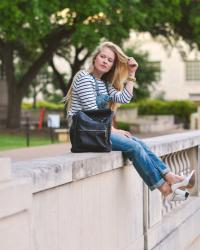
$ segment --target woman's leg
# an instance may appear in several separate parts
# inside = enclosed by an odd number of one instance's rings
[[[136,141],[142,145],[147,153],[150,157],[153,162],[154,160],[154,162],[156,166],[159,170],[163,177],[169,184],[173,184],[177,182],[181,181],[185,178],[182,176],[180,176],[173,173],[169,168],[158,156],[153,153],[150,149],[143,141],[138,138],[134,137],[131,138]]]
[[[132,161],[134,166],[139,174],[147,185],[148,185],[151,190],[153,190],[156,188],[161,189],[160,191],[162,192],[162,186],[164,187],[165,191],[170,193],[171,191],[170,186],[166,184],[165,179],[164,181],[163,175],[170,171],[162,166],[162,171],[157,167],[158,161],[154,161],[152,156],[151,153],[147,153],[147,151],[143,144],[142,144],[136,140],[127,137],[116,133],[111,133],[112,149],[116,151],[121,151]]]
[[[156,155],[151,150],[141,139],[134,137],[131,138],[131,139],[136,141],[141,144],[141,145],[150,157],[151,159],[154,163],[156,167],[160,172],[163,176],[168,173],[170,172],[170,170],[168,166]]]
[[[144,182],[148,185],[151,190],[153,190],[156,188],[165,196],[169,195],[173,191],[173,195],[170,199],[174,201],[179,200],[186,200],[190,193],[186,190],[182,190],[177,187],[171,184],[174,184],[180,181],[179,188],[181,184],[184,189],[189,184],[191,184],[188,178],[192,178],[193,173],[187,178],[176,175],[169,170],[169,169],[160,158],[155,155],[142,141],[136,138],[129,138],[123,135],[115,133],[111,133],[112,149],[121,151],[132,161],[134,166],[139,174],[142,178]]]

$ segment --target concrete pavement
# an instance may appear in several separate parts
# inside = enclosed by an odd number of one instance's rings
[[[7,157],[11,158],[12,161],[20,161],[24,160],[40,158],[47,157],[51,157],[61,155],[63,155],[70,151],[71,145],[68,143],[58,143],[60,144],[55,144],[40,146],[30,147],[15,149],[4,151],[0,151],[0,157]]]
[[[47,157],[52,157],[60,155],[64,155],[69,152],[70,152],[71,147],[70,143],[60,143],[58,144],[53,144],[41,146],[28,147],[4,151],[0,151],[0,157],[8,157],[12,159],[12,161],[21,161],[25,160],[32,159]],[[177,130],[166,131],[161,133],[157,133],[139,134],[135,134],[133,135],[139,138],[145,138],[152,137],[180,132],[185,132],[185,130],[181,129]]]

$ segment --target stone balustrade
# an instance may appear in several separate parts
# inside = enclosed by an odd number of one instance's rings
[[[199,175],[199,156],[200,134],[199,130],[190,132],[163,136],[145,139],[150,148],[164,160],[174,172],[186,174],[195,168],[197,180],[191,196],[187,201],[172,203],[162,197],[157,190],[152,192],[148,190],[129,161],[124,162],[121,152],[101,153],[91,153],[77,154],[69,153],[60,156],[11,163],[9,159],[0,158],[0,204],[4,204],[0,209],[0,238],[1,250],[95,250],[139,250],[178,249],[197,250],[200,243],[200,203],[199,192],[200,188]],[[12,165],[12,176],[10,169]]]
[[[199,132],[193,131],[193,132],[153,138],[146,140],[146,141],[152,148],[175,173],[185,175],[189,174],[194,168],[196,172],[196,186],[190,191],[192,195],[190,199],[184,202],[170,202],[168,198],[163,198],[158,191],[150,192],[146,186],[144,188],[144,208],[145,242],[145,249],[160,249],[164,250],[171,249],[189,249],[194,250],[199,248],[200,242],[200,226],[194,221],[200,216],[200,212],[197,212],[200,207],[199,206],[199,169],[200,165],[199,160]],[[191,223],[194,226],[190,227]]]

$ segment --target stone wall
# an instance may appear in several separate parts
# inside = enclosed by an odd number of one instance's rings
[[[137,108],[128,109],[124,109],[122,108],[117,110],[116,115],[116,122],[122,122],[130,125],[130,130],[134,133],[144,133],[159,132],[168,131],[183,127],[183,124],[175,124],[174,115],[138,115],[138,111]]]
[[[199,192],[200,188],[199,175],[199,156],[200,132],[196,131],[187,133],[151,138],[144,140],[174,171],[186,173],[195,167],[197,174],[197,183],[192,192],[192,196],[185,202],[172,203],[162,198],[158,191],[150,192],[129,162],[124,162],[120,152],[103,153],[67,154],[62,156],[12,163],[12,179],[10,171],[11,162],[7,159],[1,157],[0,164],[0,204],[4,204],[0,208],[0,238],[1,250],[91,250],[114,250],[175,249],[198,249],[200,233],[200,203]]]

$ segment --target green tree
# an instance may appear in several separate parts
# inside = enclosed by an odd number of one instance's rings
[[[199,9],[199,3],[197,7],[197,1],[162,1],[154,0],[152,1],[135,1],[135,3],[130,6],[128,13],[134,13],[134,20],[133,22],[129,15],[124,17],[124,22],[132,22],[131,27],[140,31],[149,31],[154,36],[161,35],[165,37],[170,44],[174,45],[179,38],[182,37],[192,46],[194,43],[198,45],[199,41],[198,28],[198,18],[196,8]],[[93,49],[96,45],[95,43],[89,47],[87,43],[84,45],[80,43],[74,47],[71,43],[71,47],[65,48],[61,47],[57,53],[60,57],[64,57],[68,62],[71,69],[71,73],[68,73],[67,77],[63,75],[60,75],[52,61],[51,65],[64,96],[72,81],[73,76],[82,66],[90,55]],[[142,64],[142,73],[137,76],[139,85],[135,92],[136,92],[137,98],[149,97],[149,87],[156,82],[156,75],[159,69],[148,63],[148,58],[147,54],[140,55],[138,54],[134,54],[133,51],[129,51],[138,61],[141,66]],[[115,27],[112,27],[113,34],[112,38],[115,42],[116,36]],[[80,55],[86,50],[84,56],[80,60]],[[187,15],[188,7],[192,14],[193,15]],[[118,10],[118,14],[123,7],[122,5],[121,5]],[[71,50],[74,50],[74,56],[71,55]],[[122,39],[117,38],[118,43],[120,43]],[[191,23],[195,23],[194,27],[191,26]],[[187,25],[186,29],[185,26],[184,21]],[[191,33],[186,32],[188,29]],[[106,37],[110,37],[108,33]],[[109,33],[110,29],[108,29]]]
[[[12,1],[2,0],[0,3],[0,56],[3,61],[8,89],[8,96],[9,100],[8,111],[7,127],[18,127],[20,120],[20,112],[21,102],[30,85],[43,66],[51,60],[54,54],[60,46],[65,46],[70,49],[70,45],[74,45],[76,49],[80,52],[86,47],[90,52],[103,36],[118,42],[123,38],[128,37],[129,32],[131,25],[131,19],[127,21],[126,13],[129,9],[128,4],[121,10],[123,6],[123,1],[111,1],[101,0],[97,2],[93,0],[81,1],[67,1],[61,0],[50,2],[45,0],[41,1],[35,0],[18,0]],[[16,66],[20,62],[23,66],[19,76],[16,72]],[[117,22],[118,27],[114,29]],[[132,3],[136,2],[133,0]]]
[[[200,4],[199,0],[161,0],[163,1],[155,0],[140,0],[135,6],[140,14],[136,16],[137,27],[139,31],[148,31],[154,36],[161,35],[167,38],[170,43],[174,43],[180,38],[182,38],[188,43],[192,46],[195,44],[200,48],[200,28],[199,30],[200,22],[199,16],[200,10]]]
[[[109,39],[120,44],[124,38],[128,38],[129,32],[131,28],[140,31],[149,31],[154,35],[160,34],[165,36],[170,39],[180,35],[188,41],[197,43],[199,46],[199,19],[197,14],[199,10],[199,4],[197,0],[187,1],[189,0],[153,0],[149,1],[145,0],[120,0],[116,1],[110,0],[81,0],[77,1],[61,0],[54,1],[40,0],[1,0],[0,5],[0,58],[2,59],[5,72],[9,98],[7,127],[18,127],[20,122],[20,110],[22,98],[43,66],[52,60],[54,53],[58,52],[61,47],[65,47],[69,53],[73,53],[73,47],[75,50],[75,56],[72,64],[72,75],[82,65],[84,61],[102,37]],[[17,73],[16,67],[19,62],[22,66],[20,72]],[[87,48],[85,57],[80,57]],[[188,31],[182,31],[186,26]]]

